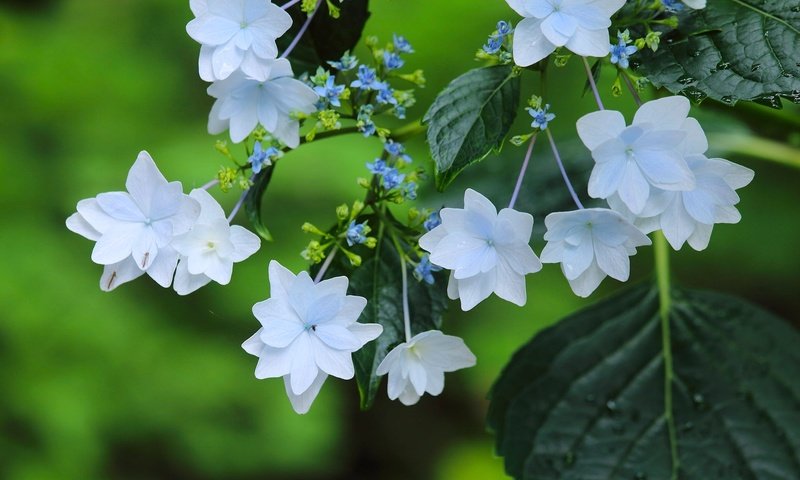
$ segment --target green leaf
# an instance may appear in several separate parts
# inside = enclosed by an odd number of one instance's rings
[[[262,168],[262,170],[253,178],[253,184],[247,192],[244,201],[244,206],[247,217],[257,234],[268,241],[272,241],[273,238],[268,228],[263,224],[261,211],[263,195],[272,177],[276,165],[272,164]]]
[[[514,67],[501,65],[471,70],[452,81],[437,97],[424,117],[424,122],[429,124],[427,138],[435,164],[435,178],[437,187],[440,191],[445,189],[464,168],[485,158],[490,152],[499,150],[516,116],[520,98],[520,79]]]
[[[374,403],[382,378],[375,374],[376,368],[391,349],[405,340],[402,305],[401,263],[395,247],[385,231],[380,231],[377,217],[366,217],[369,224],[380,241],[374,250],[359,245],[351,250],[362,257],[361,267],[353,268],[341,253],[336,257],[325,278],[341,275],[349,276],[350,282],[348,294],[366,297],[368,304],[358,321],[364,323],[380,323],[385,329],[378,339],[369,343],[354,354],[356,378],[361,396],[361,409],[368,409]],[[408,288],[412,335],[433,329],[440,329],[443,315],[447,307],[446,283],[447,278],[443,271],[436,273],[434,286],[418,281],[412,275],[413,267],[408,265]],[[394,228],[401,228],[398,223]]]
[[[658,293],[648,286],[634,288],[576,314],[541,333],[516,353],[492,389],[488,423],[497,435],[497,452],[505,457],[507,473],[518,479],[674,479],[664,404],[665,384]],[[674,376],[671,386],[680,480],[741,479],[800,479],[800,358],[800,335],[790,325],[769,313],[742,300],[721,294],[675,289],[670,314]]]
[[[339,5],[340,13],[339,19],[330,16],[327,2],[322,2],[307,31],[289,56],[295,75],[305,72],[313,74],[318,66],[330,69],[326,62],[340,59],[347,50],[351,50],[357,45],[370,14],[368,10],[368,0],[349,0]],[[300,3],[286,11],[292,16],[293,24],[289,31],[278,40],[279,51],[284,51],[296,36],[307,18],[306,14],[300,10]]]
[[[797,1],[775,0],[708,0],[706,8],[698,11],[687,9],[681,17],[678,30],[664,39],[656,53],[646,49],[633,57],[640,63],[638,70],[657,86],[663,86],[674,93],[681,93],[697,101],[707,97],[731,105],[740,100],[756,101],[775,108],[781,108],[781,97],[800,104],[800,57],[796,54],[800,48],[800,5]]]

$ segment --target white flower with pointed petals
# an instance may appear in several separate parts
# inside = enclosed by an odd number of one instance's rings
[[[734,191],[749,184],[754,177],[754,172],[750,169],[720,158],[709,159],[702,155],[691,155],[687,157],[688,165],[695,175],[696,185],[694,189],[678,192],[661,190],[654,193],[644,210],[639,216],[634,215],[617,196],[613,196],[608,199],[609,205],[631,221],[645,233],[661,229],[672,247],[678,251],[687,241],[694,250],[703,250],[708,246],[714,223],[738,223],[742,216],[734,206],[739,202],[739,196]]]
[[[113,192],[100,194],[96,198],[81,200],[76,207],[78,211],[67,219],[67,227],[76,233],[96,242],[91,258],[96,263],[106,266],[101,281],[101,289],[108,291],[145,273],[163,287],[171,285],[179,254],[170,246],[173,238],[186,232],[191,228],[199,214],[200,208],[197,201],[182,193],[181,182],[167,182],[148,153],[143,150],[130,170],[126,182],[127,192]]]
[[[202,79],[210,82],[227,78],[235,71],[240,69],[248,76],[268,76],[274,60],[278,54],[276,39],[284,34],[292,25],[292,17],[281,8],[266,0],[191,0],[190,6],[196,18],[189,22],[186,28],[187,32],[193,39],[201,44],[199,63],[199,72]]]
[[[174,281],[174,288],[179,295],[189,294],[213,280],[223,285],[227,285],[231,279],[233,263],[242,261],[254,254],[260,248],[260,241],[257,235],[238,225],[230,225],[221,207],[213,197],[204,189],[195,189],[190,194],[201,206],[200,214],[195,224],[189,232],[174,239],[173,247],[181,255]]]
[[[294,78],[289,61],[285,59],[277,59],[268,75],[249,78],[242,72],[236,72],[226,79],[212,84],[208,89],[208,94],[217,99],[210,112],[208,129],[210,134],[217,134],[229,129],[232,141],[238,143],[245,139],[256,127],[259,123],[272,135],[292,149],[299,145],[299,122],[289,115],[295,112],[307,114],[314,112],[318,96],[309,86]]]
[[[582,297],[588,297],[607,275],[620,281],[627,281],[630,271],[629,256],[636,254],[636,247],[652,244],[650,239],[613,209],[593,208],[566,212],[557,212],[549,214],[545,219],[547,230],[544,239],[548,242],[540,255],[543,263],[560,263],[563,272],[575,294]]]
[[[462,310],[469,310],[488,297],[493,292],[503,299],[521,306],[526,303],[525,275],[539,271],[542,266],[529,244],[534,218],[529,214],[505,208],[498,213],[495,207],[486,197],[471,189],[466,189],[463,209],[445,208],[440,211],[441,224],[421,237],[419,241],[420,247],[429,252],[431,263],[451,271],[447,294],[452,299],[460,298]]]
[[[690,106],[686,97],[674,96],[645,103],[638,109],[631,126],[627,126],[621,112],[603,110],[588,114],[578,120],[577,129],[581,140],[591,151],[596,164],[591,173],[588,188],[590,197],[606,199],[616,193],[629,210],[638,215],[642,213],[654,189],[677,191],[694,189],[695,179],[685,160],[686,155],[704,152],[708,147],[706,138],[698,122],[693,118],[687,118]]]
[[[444,373],[475,366],[476,358],[461,338],[444,334],[437,330],[430,330],[416,335],[407,342],[402,343],[390,351],[375,370],[377,375],[388,375],[387,389],[389,398],[393,400],[398,399],[406,406],[416,404],[425,392],[437,397],[444,389]]]
[[[283,377],[293,406],[298,413],[305,413],[328,375],[344,379],[354,378],[354,367],[351,355],[382,333],[383,327],[378,324],[363,324],[356,321],[366,305],[366,298],[346,294],[348,283],[347,277],[336,277],[315,284],[306,271],[295,275],[275,261],[271,261],[269,267],[270,288],[271,298],[255,304],[252,311],[263,327],[242,345],[245,351],[259,357],[255,373],[257,379]]]
[[[517,24],[514,31],[513,46],[513,55],[516,65],[529,66],[543,59],[555,51],[556,47],[565,47],[577,55],[593,57],[604,57],[608,55],[609,36],[608,29],[611,25],[610,17],[624,5],[624,0],[506,0],[510,7],[525,18]]]

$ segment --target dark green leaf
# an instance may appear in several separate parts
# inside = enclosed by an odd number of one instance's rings
[[[452,81],[437,97],[424,117],[424,122],[429,124],[427,138],[435,164],[436,185],[439,190],[444,190],[464,168],[483,159],[493,150],[499,150],[516,116],[520,97],[520,78],[511,66],[493,66],[471,70]]]
[[[272,164],[264,167],[255,177],[252,185],[246,194],[244,201],[244,206],[247,217],[257,234],[269,242],[273,240],[269,229],[263,224],[261,212],[263,195],[272,177],[276,165]]]
[[[576,314],[543,332],[516,353],[493,388],[488,423],[497,435],[497,451],[504,456],[508,473],[519,479],[671,479],[672,461],[664,407],[664,363],[657,291],[640,286]],[[797,352],[800,335],[784,321],[740,299],[715,293],[675,290],[670,318],[674,375],[671,388],[680,468],[678,478],[683,480],[800,479],[800,356]]]
[[[341,10],[339,18],[330,17],[327,2],[323,1],[320,7],[307,31],[289,56],[295,75],[305,72],[313,74],[318,66],[322,66],[327,69],[331,68],[325,62],[339,59],[347,50],[351,50],[357,45],[370,14],[368,10],[368,0],[349,0],[338,6]],[[287,10],[293,19],[292,28],[278,40],[279,50],[284,51],[296,36],[308,17],[301,9],[299,4]]]
[[[376,368],[391,349],[405,340],[405,330],[403,325],[401,266],[395,246],[387,236],[382,235],[376,248],[372,250],[362,246],[352,250],[363,258],[361,266],[353,269],[343,254],[338,255],[325,278],[341,275],[349,276],[350,281],[349,294],[363,296],[369,301],[359,320],[363,323],[380,323],[385,329],[378,339],[369,343],[354,354],[356,377],[361,397],[361,408],[366,409],[372,407],[382,379],[375,374]],[[443,272],[436,273],[434,286],[418,281],[412,276],[413,268],[408,264],[408,287],[412,335],[441,327],[442,317],[447,307],[446,285],[447,277]],[[370,217],[366,219],[376,235],[380,235],[376,217]]]
[[[663,86],[675,93],[682,93],[697,101],[707,97],[731,105],[740,100],[757,101],[775,108],[781,108],[781,97],[800,104],[800,58],[797,53],[800,48],[800,2],[785,0],[708,0],[706,9],[696,11],[687,9],[680,19],[678,31],[668,35],[656,53],[646,49],[635,56],[640,65],[637,70],[646,76],[657,86]]]

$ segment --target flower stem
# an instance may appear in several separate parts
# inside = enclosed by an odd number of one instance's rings
[[[521,168],[508,208],[513,209],[519,194],[523,181],[532,153],[536,138],[535,133],[532,137],[522,164]]]
[[[286,10],[290,8],[300,2],[302,0],[290,0],[290,1],[280,7],[284,10]]]
[[[584,207],[576,193],[570,181],[556,146],[552,134],[548,128],[546,131],[550,145],[562,176],[573,200],[579,209],[584,209]]]
[[[585,57],[581,57],[583,62],[590,86],[599,109],[604,111],[604,107],[596,84],[588,62]]]
[[[408,289],[407,266],[404,252],[399,242],[393,232],[390,232],[392,241],[398,254],[400,260],[401,266],[402,296],[402,300],[403,316],[406,342],[410,342],[412,337],[410,323],[410,319],[408,295]]]
[[[335,244],[333,248],[324,261],[314,279],[314,283],[319,283],[323,279],[324,275],[331,264],[334,258],[339,250],[339,246]]]
[[[402,142],[426,131],[428,126],[422,124],[421,118],[416,120],[398,128],[392,132],[391,138],[397,142]]]
[[[219,184],[220,180],[216,178],[199,187],[204,190],[208,190],[213,187]]]
[[[659,295],[659,313],[662,335],[662,352],[664,364],[664,417],[667,425],[672,466],[671,480],[677,480],[680,467],[680,460],[678,454],[677,438],[672,401],[672,388],[674,375],[671,345],[670,321],[669,316],[671,305],[670,282],[669,247],[662,232],[659,230],[654,233],[653,238],[655,257],[655,264],[657,283]]]
[[[291,43],[281,55],[280,58],[286,58],[292,51],[296,46],[305,33],[318,10],[320,9],[321,4],[323,0],[318,0],[315,8],[308,16],[306,20]]]
[[[632,83],[627,74],[624,73],[621,75],[626,86],[632,95],[635,102],[640,107],[643,103],[638,93]]]
[[[240,209],[249,191],[249,189],[243,192],[237,202],[234,206],[230,214],[227,218],[228,224],[233,220]]]

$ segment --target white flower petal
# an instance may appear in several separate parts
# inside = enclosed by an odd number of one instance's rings
[[[382,334],[383,330],[383,326],[379,324],[365,324],[356,322],[349,326],[348,328],[358,339],[362,346],[370,341],[374,340]]]
[[[609,53],[609,36],[607,28],[597,29],[587,29],[579,25],[575,33],[565,45],[569,50],[578,55],[590,57],[606,57]]]
[[[545,37],[553,44],[558,47],[564,46],[567,42],[575,33],[578,27],[578,23],[576,19],[570,15],[568,15],[561,11],[555,11],[549,15],[541,22],[540,27]]]
[[[497,282],[496,275],[496,271],[493,270],[485,274],[479,275],[468,278],[457,280],[458,295],[461,301],[461,307],[464,312],[472,309],[479,303],[489,297],[496,287]]]
[[[542,21],[535,18],[525,18],[517,24],[514,32],[513,53],[513,57],[516,64],[523,67],[531,65],[540,61],[555,51],[556,46],[547,39],[542,32],[541,25]]]
[[[687,117],[690,107],[690,102],[686,97],[680,96],[672,96],[646,102],[638,108],[633,121],[633,125],[646,124],[658,125],[659,129],[663,129],[676,130],[680,129]]]
[[[310,335],[304,333],[297,337],[292,346],[291,352],[292,356],[291,379],[291,389],[294,394],[298,395],[304,392],[311,386],[318,374],[319,370],[314,359],[314,355],[311,343]]]
[[[146,270],[147,274],[158,284],[164,288],[168,288],[172,284],[178,261],[179,254],[173,249],[168,247],[159,250],[158,254]]]
[[[214,46],[221,45],[229,41],[241,28],[239,24],[233,20],[214,15],[210,12],[208,12],[192,20],[186,25],[186,30],[190,37],[199,43]]]
[[[103,235],[91,226],[80,213],[76,212],[66,219],[66,225],[69,230],[93,241],[97,241]]]
[[[606,275],[599,267],[595,261],[577,278],[569,281],[570,286],[575,294],[583,298],[587,297],[593,293],[606,276]]]
[[[263,329],[259,329],[255,334],[250,337],[242,344],[242,348],[248,353],[255,356],[260,356],[261,353],[265,345],[260,339],[260,335]]]
[[[186,261],[184,260],[179,262],[175,271],[175,277],[173,283],[173,287],[178,295],[187,295],[195,291],[211,282],[210,278],[203,274],[197,275],[193,275],[188,272]]]
[[[91,256],[93,262],[104,265],[110,265],[120,262],[130,256],[134,243],[138,238],[140,233],[144,228],[143,224],[124,223],[120,223],[105,233],[96,243]]]
[[[144,273],[130,256],[120,262],[110,265],[106,265],[100,280],[100,287],[102,291],[111,291],[121,285],[137,278],[144,274]]]
[[[259,358],[255,372],[255,377],[259,379],[285,377],[286,379],[290,375],[293,358],[291,349],[278,349],[262,344],[261,350],[256,354]]]
[[[328,375],[320,371],[317,376],[310,386],[303,393],[296,395],[291,388],[291,378],[288,376],[284,378],[285,390],[292,406],[295,412],[299,414],[304,414],[308,412],[311,406],[318,395]]]
[[[593,150],[605,142],[618,137],[626,127],[625,119],[620,112],[608,110],[601,110],[583,116],[577,121],[576,125],[579,136],[583,143],[589,150]]]
[[[336,350],[329,348],[317,337],[312,334],[310,338],[315,361],[320,370],[332,376],[346,380],[353,378],[354,374],[354,367],[351,356],[349,351]]]
[[[150,202],[159,187],[168,183],[165,177],[161,174],[149,153],[145,151],[141,151],[133,165],[129,171],[126,182],[126,188],[132,198],[144,213],[149,213],[151,207]]]
[[[347,328],[339,325],[331,324],[317,324],[314,331],[317,338],[331,349],[348,351],[352,352],[364,346],[357,336]],[[327,372],[332,375],[339,376],[329,372]]]

